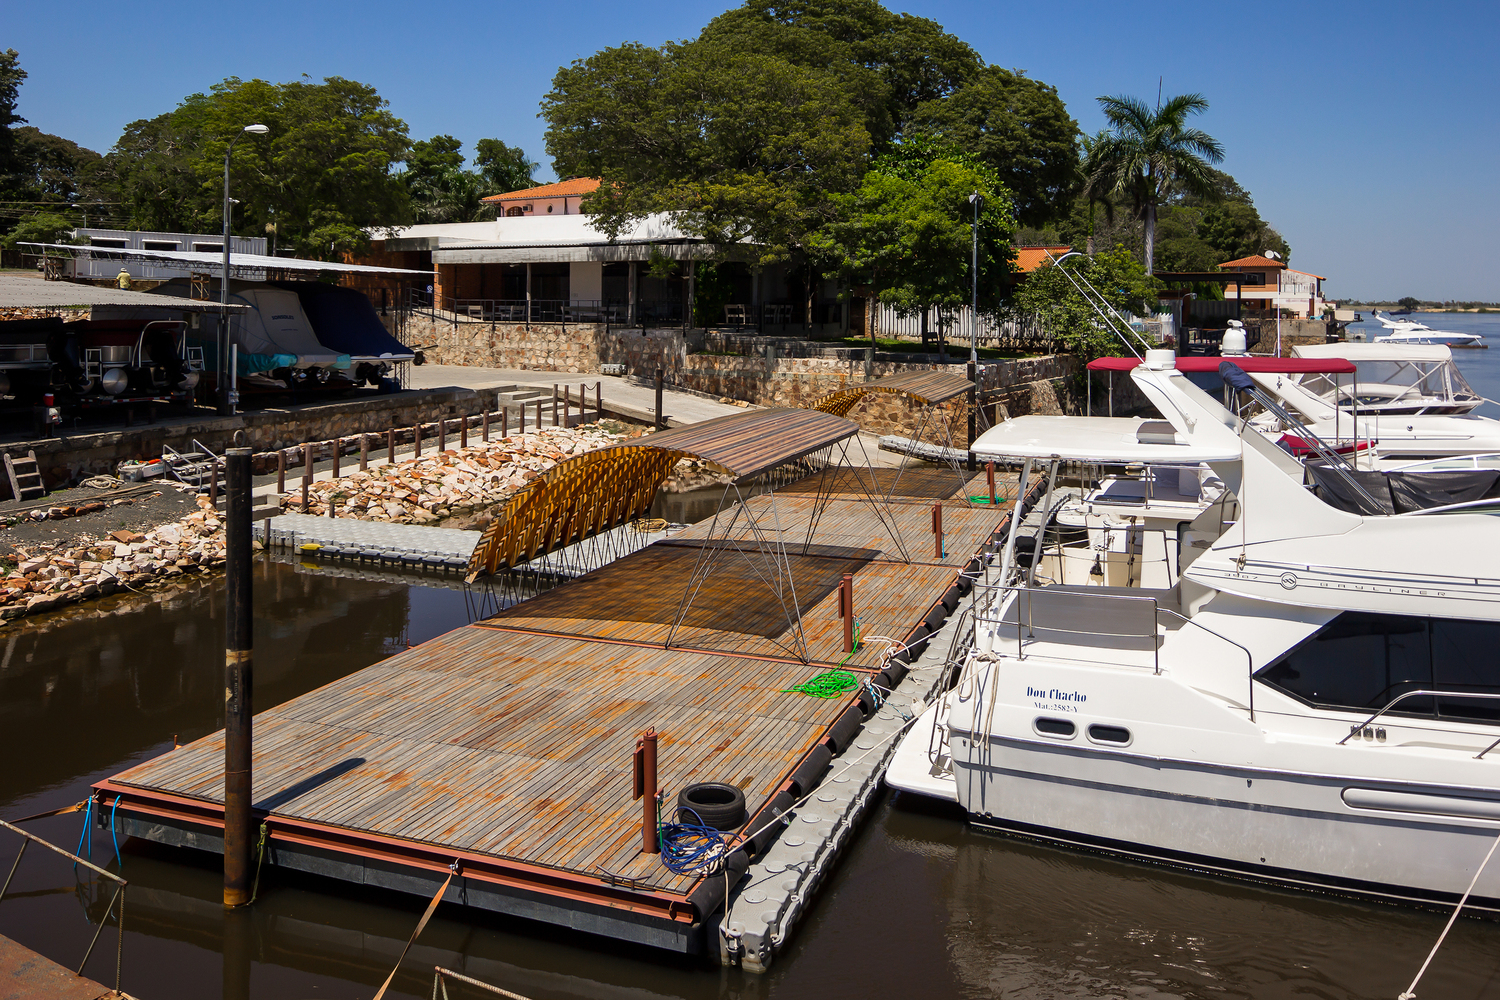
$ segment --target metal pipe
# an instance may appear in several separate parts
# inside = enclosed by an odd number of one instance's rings
[[[301,502],[301,513],[307,513],[309,501],[309,490],[313,475],[313,446],[310,442],[304,444],[302,493]]]
[[[335,438],[332,442],[332,471],[331,476],[334,480],[340,478],[341,439]]]
[[[596,385],[596,408],[597,418],[602,420],[603,416],[602,409],[602,378]]]
[[[655,425],[657,430],[665,429],[666,425],[662,411],[663,407],[663,394],[664,390],[663,379],[663,368],[657,367],[655,375],[655,405],[656,421]]]
[[[466,414],[460,417],[460,449],[468,448],[468,422],[469,416]]]
[[[552,418],[554,427],[558,426],[558,384],[554,383],[552,395]]]
[[[420,420],[414,427],[414,458],[420,458],[421,452],[421,438],[422,428]]]
[[[540,433],[543,427],[543,400],[537,398],[536,405],[536,410],[535,423],[537,432]]]
[[[225,771],[224,844],[224,905],[231,907],[247,904],[251,899],[252,851],[251,776],[253,697],[253,587],[251,547],[251,448],[230,448],[226,453],[228,484],[226,523]]]
[[[989,501],[992,506],[999,503],[996,493],[995,464],[989,461],[986,465],[986,470],[989,495]]]
[[[446,451],[446,418],[440,418],[437,422],[437,432],[439,453]]]
[[[1027,585],[1032,586],[1035,582],[1036,568],[1042,554],[1044,536],[1047,523],[1051,513],[1052,503],[1059,464],[1059,459],[1053,458],[1050,463],[1046,491],[1042,511],[1042,520],[1035,537],[1031,562],[1027,572]]]
[[[388,454],[387,458],[388,462],[394,464],[396,459],[395,428],[389,428],[387,434],[387,448]]]
[[[934,503],[932,510],[932,531],[934,536],[935,558],[942,560],[945,556],[943,540],[944,533],[942,519],[942,503]]]
[[[490,413],[487,406],[482,416],[482,441],[488,444],[489,438]]]
[[[976,435],[977,395],[977,366],[973,356],[974,350],[971,345],[971,359],[967,366],[967,373],[971,384],[967,396],[968,405],[967,426],[968,439],[967,470],[972,473],[977,469],[977,460],[973,448]],[[977,324],[977,319],[973,319],[971,324]]]
[[[654,728],[649,728],[637,741],[635,764],[635,797],[643,799],[642,826],[642,853],[658,854],[660,850],[657,829],[658,790],[657,785],[657,734]]]
[[[1007,534],[1002,554],[998,585],[1003,587],[1008,584],[1009,576],[1014,564],[1014,554],[1018,529],[1024,514],[1022,507],[1028,490],[1032,459],[1026,458],[1023,462],[1018,484],[1016,503],[1009,516]]]
[[[369,447],[368,434],[362,432],[359,437],[360,443],[360,471],[364,472],[368,470],[368,461]]]
[[[209,496],[211,503],[217,504],[218,488],[218,462],[211,462],[210,477],[210,485]]]
[[[287,466],[286,453],[284,448],[278,450],[277,491],[279,495],[285,492],[285,477]]]

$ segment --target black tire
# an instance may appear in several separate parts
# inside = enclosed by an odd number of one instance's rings
[[[743,791],[735,786],[722,783],[701,783],[687,786],[679,794],[677,802],[679,822],[695,824],[701,823],[717,830],[735,830],[744,824],[746,817],[746,801]]]

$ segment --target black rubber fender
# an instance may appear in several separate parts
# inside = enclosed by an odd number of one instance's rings
[[[796,797],[791,790],[784,788],[776,793],[767,805],[757,814],[749,831],[752,835],[745,847],[752,855],[758,855],[764,852],[779,836],[785,824],[780,818],[795,806]]]
[[[725,902],[726,888],[732,888],[743,878],[751,863],[750,855],[742,848],[732,852],[726,860],[727,876],[721,871],[704,878],[688,898],[697,920],[705,921],[719,910]]]
[[[844,752],[862,727],[864,722],[864,713],[856,706],[850,706],[830,728],[826,740],[830,745],[835,755]]]
[[[683,788],[677,796],[678,822],[706,825],[722,831],[738,830],[746,821],[746,801],[742,789],[730,784],[713,782],[692,784]]]
[[[819,743],[809,753],[793,772],[790,779],[794,792],[799,798],[806,795],[814,788],[834,756],[826,743]]]
[[[923,622],[928,634],[936,632],[946,620],[949,614],[949,609],[941,601],[930,610]]]

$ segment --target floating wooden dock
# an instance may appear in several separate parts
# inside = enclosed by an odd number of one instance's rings
[[[717,529],[703,523],[481,621],[446,634],[256,716],[253,797],[268,839],[266,863],[430,898],[454,871],[446,900],[680,952],[701,952],[735,878],[676,875],[640,849],[642,805],[632,797],[632,755],[638,734],[652,726],[660,733],[659,777],[670,809],[678,790],[697,781],[729,782],[744,790],[750,813],[745,832],[765,829],[748,850],[762,853],[780,832],[772,821],[818,782],[831,755],[844,752],[875,706],[867,690],[824,700],[793,692],[794,686],[839,665],[888,688],[896,686],[967,588],[960,576],[998,543],[1013,505],[1015,479],[1000,477],[1003,504],[972,503],[967,496],[988,494],[984,472],[967,481],[950,469],[883,470],[828,469],[721,513]],[[125,835],[209,851],[222,851],[223,734],[218,732],[95,785]],[[887,665],[879,642],[845,653],[838,587],[846,572],[854,576],[854,608],[863,636],[887,636],[910,647]],[[777,546],[800,611],[800,634],[769,590],[758,545]]]

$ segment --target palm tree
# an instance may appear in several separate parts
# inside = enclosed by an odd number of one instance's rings
[[[1112,129],[1094,147],[1090,174],[1085,191],[1088,197],[1106,194],[1128,198],[1145,222],[1145,267],[1148,274],[1153,270],[1157,205],[1174,181],[1194,193],[1211,198],[1214,191],[1209,165],[1223,160],[1222,145],[1207,133],[1187,126],[1187,117],[1205,111],[1209,104],[1201,94],[1177,95],[1153,110],[1137,98],[1121,96],[1097,98]]]

